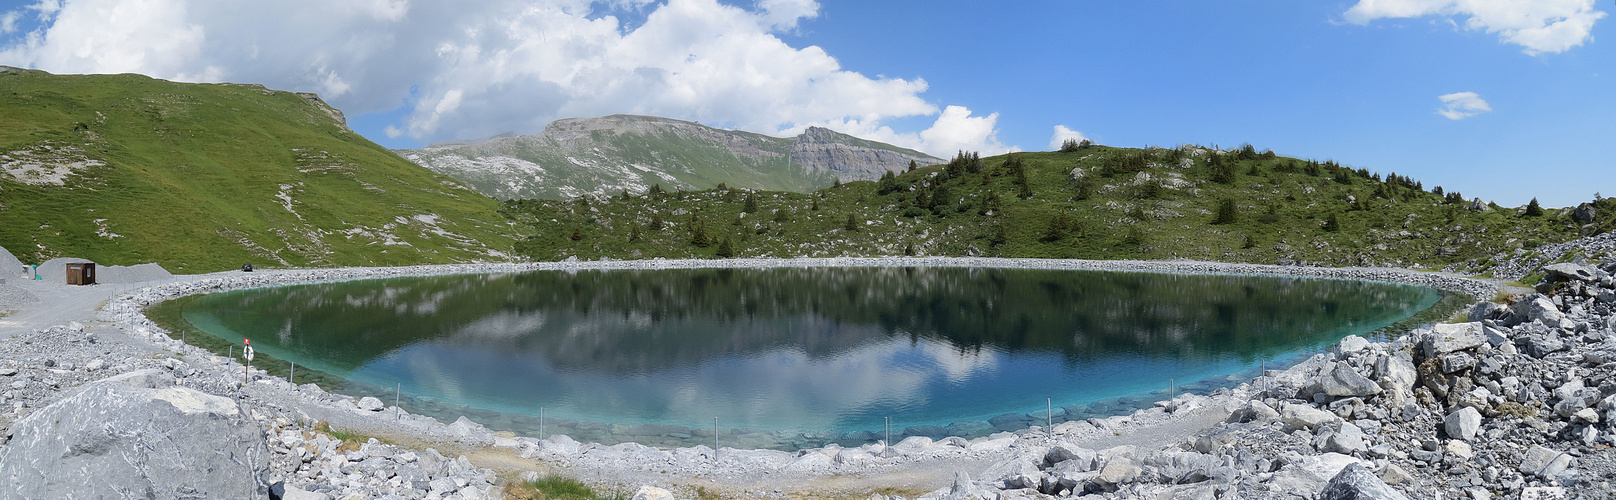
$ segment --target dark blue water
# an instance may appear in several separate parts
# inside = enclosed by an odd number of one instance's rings
[[[979,435],[1042,421],[1048,397],[1061,420],[1103,414],[1153,399],[1132,397],[1166,390],[1170,379],[1193,390],[1229,384],[1227,375],[1248,372],[1267,360],[1291,357],[1398,321],[1435,304],[1440,294],[1428,288],[1351,280],[1224,275],[960,268],[788,268],[755,270],[590,271],[396,278],[247,290],[203,296],[179,305],[183,318],[205,332],[236,342],[248,336],[259,352],[324,372],[345,391],[390,396],[397,383],[406,395],[406,408],[452,420],[462,413],[492,427],[536,435],[541,406],[548,430],[599,441],[631,440],[680,443],[719,422],[725,429],[749,429],[755,446],[781,446],[827,438],[857,442],[863,431],[881,431],[886,416],[913,434]]]

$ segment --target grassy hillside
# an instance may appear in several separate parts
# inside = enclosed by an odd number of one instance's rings
[[[82,257],[106,264],[157,262],[175,272],[205,272],[238,267],[244,263],[272,266],[388,265],[488,260],[511,247],[496,201],[404,160],[347,129],[340,114],[312,95],[275,91],[254,85],[173,83],[137,75],[58,75],[6,68],[0,72],[0,244],[29,264],[60,256]]]
[[[721,189],[567,201],[508,201],[503,212],[531,230],[515,249],[533,259],[752,256],[953,255],[1106,259],[1191,259],[1235,262],[1339,265],[1387,265],[1433,268],[1616,229],[1616,203],[1606,199],[1595,224],[1578,225],[1559,209],[1538,216],[1520,215],[1516,209],[1474,204],[1455,193],[1436,194],[1411,179],[1257,152],[1252,148],[1224,152],[1190,146],[1141,150],[1093,146],[1068,152],[1024,153],[925,167],[879,182],[853,182],[807,194]],[[747,213],[749,197],[757,208]]]

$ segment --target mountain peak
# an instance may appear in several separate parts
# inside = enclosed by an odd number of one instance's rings
[[[641,192],[658,183],[665,189],[709,189],[721,183],[740,188],[806,192],[842,181],[877,179],[888,170],[905,170],[911,160],[931,165],[942,161],[922,153],[844,134],[822,127],[810,127],[796,137],[782,138],[749,132],[718,129],[694,122],[654,116],[619,114],[556,120],[538,134],[474,142],[466,145],[440,144],[425,149],[399,151],[401,155],[428,168],[461,180],[494,198],[568,198],[586,194],[611,195],[624,191]]]

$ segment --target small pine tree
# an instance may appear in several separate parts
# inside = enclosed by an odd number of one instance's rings
[[[1231,224],[1237,221],[1238,208],[1236,202],[1233,198],[1226,198],[1220,201],[1220,202],[1213,224]]]
[[[575,226],[574,229],[569,237],[570,240],[575,241],[579,241],[584,238],[580,227]]]
[[[904,249],[904,256],[915,256],[915,248],[913,243],[907,243]]]
[[[666,193],[661,187],[659,183],[654,185],[648,190],[648,195],[654,199],[659,199],[663,197]]]
[[[898,186],[896,176],[892,171],[887,170],[879,180],[877,194],[882,195],[889,194],[898,190]]]
[[[743,213],[753,213],[758,211],[758,198],[755,192],[749,191],[742,210]]]
[[[1211,181],[1221,184],[1232,184],[1236,181],[1237,165],[1232,161],[1226,159],[1219,155],[1213,155],[1208,158],[1212,158],[1212,172],[1210,178]]]
[[[1069,224],[1066,214],[1062,213],[1057,213],[1050,221],[1045,233],[1041,239],[1042,242],[1051,243],[1066,238]]]
[[[819,211],[819,199],[816,195],[812,200],[811,211]]]
[[[704,221],[694,221],[691,237],[691,244],[697,247],[708,247],[712,242],[706,230]]]
[[[1537,198],[1533,197],[1527,206],[1523,214],[1525,216],[1532,217],[1536,217],[1544,215],[1544,210],[1540,205]]]
[[[729,189],[728,188],[726,184],[727,183],[721,182],[717,185],[716,190],[719,191],[726,191]]]
[[[631,199],[630,193],[624,188],[620,195],[620,200],[627,201]]]
[[[1242,249],[1251,249],[1256,247],[1256,243],[1250,234],[1245,234]]]
[[[856,231],[859,229],[857,220],[854,214],[849,214],[844,224],[843,229],[849,231]]]
[[[1005,244],[1008,240],[1007,228],[1002,224],[995,225],[995,231],[990,241],[990,246],[999,246]]]
[[[1336,232],[1340,230],[1340,223],[1337,214],[1332,213],[1324,223],[1323,228],[1326,232]]]
[[[630,233],[628,238],[630,242],[638,241],[642,238],[640,225],[636,223],[631,225]]]
[[[1074,138],[1069,138],[1063,141],[1059,151],[1063,153],[1078,152],[1081,148],[1079,140]]]
[[[723,258],[731,258],[735,257],[736,253],[730,238],[726,236],[721,242],[718,247],[716,253],[717,256]]]
[[[839,177],[834,179],[832,188],[839,188],[843,185]]]
[[[1145,241],[1145,237],[1142,231],[1137,227],[1132,227],[1125,235],[1122,241],[1125,244],[1135,246],[1143,245]]]
[[[912,172],[918,168],[918,164],[915,160],[911,159],[909,162],[907,169],[908,172]]]
[[[784,209],[778,209],[773,211],[773,221],[783,223],[789,221],[789,215]]]
[[[659,213],[652,212],[648,227],[651,231],[659,231],[664,227],[664,222]]]

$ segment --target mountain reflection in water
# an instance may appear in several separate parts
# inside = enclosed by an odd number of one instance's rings
[[[854,268],[823,268],[561,271],[366,280],[237,291],[204,296],[185,305],[186,320],[224,339],[251,337],[259,351],[339,376],[476,407],[529,415],[545,406],[552,416],[600,422],[709,425],[715,415],[733,427],[776,429],[878,429],[884,416],[903,416],[904,422],[942,425],[1042,407],[1047,396],[1058,406],[1151,391],[1170,379],[1191,380],[1238,371],[1271,358],[1316,347],[1395,322],[1435,303],[1438,294],[1429,288],[1348,280],[1224,275],[977,268]]]

